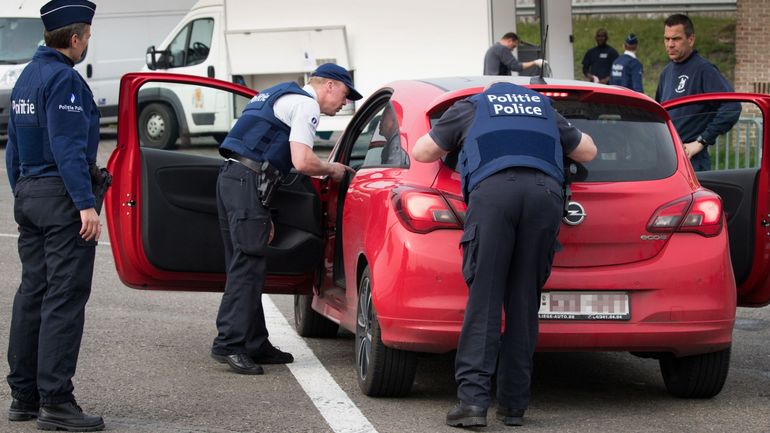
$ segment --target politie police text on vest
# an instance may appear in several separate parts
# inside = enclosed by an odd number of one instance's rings
[[[493,115],[520,115],[543,116],[543,111],[542,107],[534,104],[542,104],[542,99],[539,95],[521,94],[511,94],[497,95],[489,94],[487,97],[490,103],[493,111]]]

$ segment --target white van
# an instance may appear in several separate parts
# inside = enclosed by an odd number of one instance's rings
[[[199,0],[159,46],[150,46],[147,51],[147,69],[153,71],[205,76],[236,83],[260,90],[285,81],[297,81],[301,86],[320,63],[333,62],[351,71],[355,86],[365,97],[384,83],[397,79],[421,78],[456,75],[481,75],[485,50],[503,34],[515,29],[515,0],[393,0],[386,2],[367,0],[327,0],[320,4],[299,0],[256,2],[252,0]],[[143,145],[158,148],[173,148],[178,138],[187,145],[191,136],[211,135],[219,141],[225,136],[243,107],[238,102],[222,100],[222,94],[201,86],[177,86],[156,82],[142,89],[139,98],[140,137]],[[571,12],[567,3],[551,22],[548,51],[559,61],[552,62],[554,76],[572,78]],[[319,133],[342,130],[355,110],[352,103],[337,116],[320,121]],[[560,41],[560,51],[552,51],[550,40]],[[566,58],[563,74],[555,65]]]
[[[118,96],[120,76],[128,72],[139,71],[145,63],[144,56],[147,45],[162,39],[169,31],[189,10],[195,0],[165,0],[161,2],[150,0],[98,0],[96,13],[92,23],[92,37],[85,57],[75,68],[89,83],[102,116],[102,124],[115,123],[117,118]],[[48,0],[1,0],[0,5],[0,135],[6,135],[11,92],[20,73],[31,59],[39,45],[44,44],[43,37],[44,29],[39,10]]]

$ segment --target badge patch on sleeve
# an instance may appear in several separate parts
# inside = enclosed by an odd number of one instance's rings
[[[75,105],[76,99],[74,92],[69,99],[70,104],[61,104],[58,106],[58,110],[73,113],[80,113],[84,111],[82,105]]]

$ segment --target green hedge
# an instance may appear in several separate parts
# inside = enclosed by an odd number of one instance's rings
[[[660,72],[669,61],[665,51],[663,40],[663,18],[597,17],[578,16],[573,18],[574,52],[575,78],[582,79],[582,60],[584,52],[595,45],[595,30],[600,27],[607,29],[609,36],[609,42],[621,55],[623,51],[623,41],[628,33],[635,33],[640,41],[637,56],[644,66],[644,88],[647,95],[654,97]],[[735,17],[691,16],[695,26],[696,34],[695,47],[701,55],[716,65],[730,82],[734,84],[735,46]],[[517,28],[521,40],[539,43],[538,25],[533,23],[518,23]]]

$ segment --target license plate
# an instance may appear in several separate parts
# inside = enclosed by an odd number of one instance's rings
[[[558,320],[630,320],[629,298],[627,292],[585,292],[563,291],[543,291],[541,297],[539,319]]]

